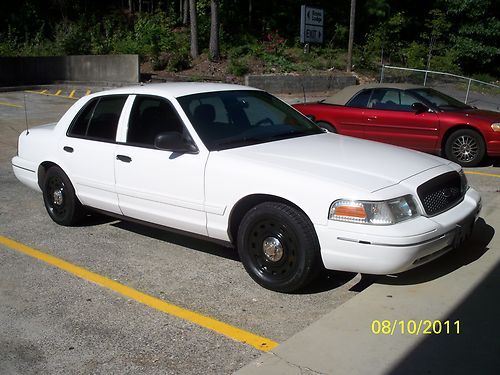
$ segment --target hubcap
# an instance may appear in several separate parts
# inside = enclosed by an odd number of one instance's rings
[[[275,237],[268,237],[263,240],[262,248],[266,259],[272,262],[277,262],[281,260],[284,254],[284,250],[282,245],[279,239]]]
[[[478,147],[477,143],[475,139],[469,136],[461,136],[457,138],[453,144],[452,151],[455,157],[460,161],[464,162],[468,162],[476,158],[478,154]]]
[[[56,190],[53,193],[53,203],[56,205],[60,206],[62,205],[64,201],[63,196],[63,189],[61,188]]]

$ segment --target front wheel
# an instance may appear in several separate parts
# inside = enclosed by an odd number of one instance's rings
[[[313,225],[307,217],[297,209],[281,203],[266,202],[253,207],[244,217],[239,227],[237,245],[240,258],[246,270],[257,283],[268,289],[280,292],[293,292],[303,288],[313,280],[321,272],[321,264],[319,244]]]
[[[46,209],[53,221],[60,225],[68,226],[75,225],[83,216],[84,212],[83,208],[76,195],[73,187],[69,179],[62,169],[56,166],[52,166],[48,170],[45,176],[43,187],[43,196]]]
[[[474,130],[470,129],[460,129],[451,134],[446,141],[445,146],[445,154],[447,158],[465,167],[473,167],[478,165],[483,159],[486,152],[484,140],[480,134]]]

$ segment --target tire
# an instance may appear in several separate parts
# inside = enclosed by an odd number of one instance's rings
[[[316,123],[319,127],[324,129],[328,131],[329,132],[333,133],[337,133],[337,131],[335,127],[330,124],[326,122],[324,122],[320,121]]]
[[[473,129],[460,129],[452,133],[447,139],[445,145],[445,154],[446,158],[459,164],[465,167],[473,167],[478,165],[483,159],[486,152],[485,143],[481,135]]]
[[[253,207],[244,217],[239,227],[237,242],[238,253],[246,270],[255,281],[265,288],[275,291],[287,293],[294,292],[302,289],[321,273],[322,266],[319,243],[313,225],[305,215],[296,209],[285,204],[273,202],[266,202]]]
[[[75,194],[74,189],[69,179],[62,169],[56,166],[52,166],[47,171],[43,185],[43,195],[45,207],[49,215],[53,221],[60,225],[67,226],[71,226],[77,224],[84,215],[84,211],[82,206]]]

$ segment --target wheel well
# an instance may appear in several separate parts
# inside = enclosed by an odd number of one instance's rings
[[[38,169],[38,184],[41,190],[42,189],[43,191],[43,182],[45,178],[45,175],[49,168],[53,166],[57,166],[58,165],[52,162],[46,161],[41,164],[40,165]]]
[[[302,209],[293,203],[283,198],[276,196],[264,194],[253,194],[255,195],[250,195],[243,198],[235,204],[230,214],[229,219],[229,235],[231,243],[235,244],[237,237],[239,226],[243,218],[248,211],[252,208],[261,203],[268,202],[277,202],[285,204],[295,208],[301,212],[310,220],[309,218]]]
[[[445,148],[446,142],[451,134],[456,131],[462,129],[471,130],[476,132],[482,137],[484,142],[484,138],[480,131],[478,130],[474,127],[469,125],[464,124],[460,124],[452,127],[448,129],[444,135],[443,135],[441,143],[441,153],[444,154],[445,152]]]

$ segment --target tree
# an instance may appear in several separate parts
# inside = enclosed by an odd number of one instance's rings
[[[429,13],[431,18],[427,20],[425,25],[428,31],[421,36],[428,40],[428,51],[426,69],[429,70],[433,53],[436,50],[445,49],[441,42],[443,40],[444,36],[448,34],[451,26],[450,22],[446,18],[446,16],[444,12],[438,9],[434,9]]]
[[[352,56],[353,44],[354,36],[355,16],[356,0],[351,0],[350,17],[349,38],[348,45],[347,66],[347,72],[351,72],[352,66]]]
[[[448,17],[454,29],[450,39],[452,45],[457,54],[459,63],[464,70],[469,73],[480,71],[493,71],[500,72],[499,66],[500,64],[500,19],[496,16],[498,13],[498,0],[445,0],[444,3]]]
[[[219,42],[219,0],[211,0],[211,21],[210,36],[209,49],[210,59],[213,61],[217,61],[220,59]]]
[[[191,45],[190,50],[191,56],[194,60],[199,56],[198,41],[197,15],[196,8],[196,0],[189,0],[190,25],[190,33]]]
[[[187,26],[188,22],[189,6],[189,1],[187,0],[181,0],[182,8],[182,22],[184,26]]]

